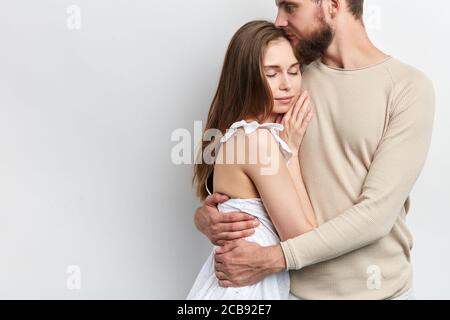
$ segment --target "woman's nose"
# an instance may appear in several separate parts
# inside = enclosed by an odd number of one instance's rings
[[[290,82],[286,76],[283,76],[283,77],[280,84],[280,90],[287,91],[291,90],[292,86]]]

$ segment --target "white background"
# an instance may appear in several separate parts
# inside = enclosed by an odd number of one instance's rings
[[[170,155],[175,143],[170,139],[175,129],[185,128],[193,134],[195,120],[205,119],[216,86],[226,47],[233,33],[245,22],[261,18],[273,20],[277,11],[273,0],[136,0],[132,1],[116,0],[3,0],[0,4],[0,298],[46,298],[76,299],[83,298],[184,299],[212,246],[196,231],[192,219],[195,208],[199,205],[191,186],[192,166],[172,164]],[[432,145],[425,168],[412,194],[412,206],[408,219],[415,241],[413,253],[416,298],[450,298],[450,194],[448,184],[450,180],[449,123],[449,48],[447,39],[450,28],[450,3],[444,0],[416,1],[366,0],[366,23],[372,39],[383,51],[426,72],[434,82],[437,98],[436,118]],[[69,266],[76,266],[81,273],[81,288],[75,289],[67,282],[74,277],[67,273]],[[73,29],[73,11],[66,12],[72,4],[81,11],[80,29]]]

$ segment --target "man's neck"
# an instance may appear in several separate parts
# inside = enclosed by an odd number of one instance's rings
[[[385,60],[388,56],[374,46],[370,40],[362,23],[358,21],[345,21],[346,25],[340,25],[335,34],[334,39],[322,58],[322,62],[330,67],[346,69],[357,69],[369,66]]]

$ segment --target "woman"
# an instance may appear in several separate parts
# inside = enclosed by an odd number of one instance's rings
[[[307,93],[301,91],[301,80],[300,65],[284,32],[267,21],[253,21],[240,28],[232,39],[227,51],[219,85],[209,111],[206,129],[219,129],[224,136],[211,142],[203,141],[200,156],[204,157],[207,150],[214,150],[214,164],[198,163],[194,169],[194,180],[199,198],[203,201],[208,195],[207,178],[213,173],[213,191],[228,195],[231,199],[219,205],[219,211],[224,214],[235,211],[242,211],[256,217],[259,225],[246,239],[268,246],[309,231],[316,227],[315,217],[300,173],[298,154],[302,139],[313,113]],[[289,276],[287,271],[271,275],[254,285],[238,288],[224,288],[219,286],[217,277],[222,276],[214,272],[214,250],[203,266],[187,298],[192,299],[287,299],[289,295]]]

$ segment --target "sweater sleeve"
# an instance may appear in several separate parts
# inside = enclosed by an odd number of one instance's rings
[[[392,229],[423,167],[430,144],[434,116],[435,102],[433,86],[430,80],[421,74],[413,80],[408,79],[406,84],[399,88],[394,85],[395,94],[390,111],[388,123],[374,156],[363,186],[361,194],[357,202],[351,207],[333,219],[329,220],[312,231],[280,243],[286,260],[288,270],[297,270],[313,264],[332,259],[368,245],[386,236]]]

